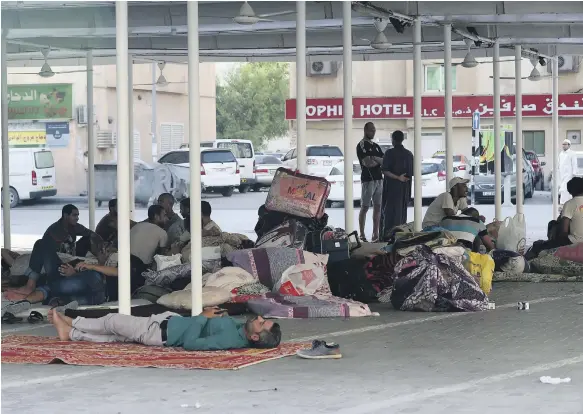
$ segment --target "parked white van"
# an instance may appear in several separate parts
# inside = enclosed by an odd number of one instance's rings
[[[241,181],[238,187],[240,193],[245,193],[256,183],[255,172],[255,153],[252,141],[248,140],[224,139],[218,139],[214,141],[204,141],[200,143],[201,148],[212,148],[229,149],[234,154],[239,166]],[[188,144],[183,144],[180,148],[188,148]]]
[[[9,172],[10,194],[10,207],[14,208],[23,200],[39,199],[43,197],[55,196],[57,194],[56,177],[53,155],[50,150],[42,148],[10,148],[9,153]],[[0,169],[2,164],[0,158]]]

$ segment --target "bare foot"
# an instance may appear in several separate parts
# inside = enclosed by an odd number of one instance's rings
[[[72,324],[73,318],[66,316],[62,313],[59,313],[59,315],[60,319],[64,321],[67,325],[72,326]]]
[[[69,335],[72,328],[62,319],[59,313],[54,310],[52,312],[53,314],[52,323],[57,330],[60,340],[65,341],[69,341],[70,339]]]

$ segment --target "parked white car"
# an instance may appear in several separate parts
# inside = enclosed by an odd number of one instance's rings
[[[230,197],[233,194],[234,188],[240,185],[240,170],[236,159],[233,153],[229,149],[207,148],[201,148],[201,181],[202,191],[207,193],[212,192],[219,193],[226,197]],[[178,150],[169,152],[159,159],[159,163],[172,164],[190,168],[189,151],[186,147]]]
[[[333,166],[343,159],[343,154],[339,147],[326,145],[308,145],[306,148],[306,170],[307,174],[320,177],[325,177],[330,171]],[[293,148],[283,157],[282,161],[287,168],[293,170],[297,170],[297,148]]]
[[[248,140],[226,139],[218,139],[214,141],[203,141],[200,145],[201,148],[206,148],[229,149],[234,155],[238,163],[240,171],[240,182],[237,186],[240,193],[246,193],[255,183],[255,175],[254,171],[255,165],[255,152],[252,141]],[[188,144],[183,144],[180,148],[188,148]]]
[[[345,202],[344,191],[344,162],[342,161],[334,165],[325,178],[331,184],[331,188],[326,207],[331,207],[333,202]],[[361,166],[356,160],[353,164],[353,201],[360,202],[361,198]]]
[[[434,199],[438,196],[446,191],[446,181],[445,160],[439,159],[431,158],[429,159],[422,160],[422,199],[426,200],[429,199]],[[412,179],[412,185],[411,198],[414,198],[414,176]]]
[[[255,183],[253,187],[253,191],[258,191],[264,187],[270,187],[272,183],[276,170],[284,165],[276,156],[270,155],[256,155],[255,164]]]
[[[466,156],[459,154],[453,154],[453,172],[454,176],[460,177],[465,179],[469,179],[471,174],[471,162]],[[441,159],[445,160],[445,151],[438,151],[431,157],[434,159]]]
[[[42,148],[9,148],[9,164],[10,204],[10,208],[16,207],[21,201],[53,196],[57,195],[56,176],[53,155],[50,150]],[[0,159],[0,170],[3,165]]]

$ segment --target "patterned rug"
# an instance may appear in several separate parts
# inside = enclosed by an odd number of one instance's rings
[[[275,349],[244,349],[225,351],[186,351],[178,348],[152,347],[135,344],[109,343],[100,343],[61,341],[57,338],[52,337],[12,335],[2,338],[1,363],[24,364],[39,364],[62,363],[74,365],[122,367],[144,367],[186,369],[227,370],[235,370],[271,360],[293,355],[299,350],[311,346],[305,343],[284,343]]]

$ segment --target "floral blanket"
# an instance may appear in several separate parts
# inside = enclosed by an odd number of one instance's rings
[[[394,282],[390,294],[390,300],[395,309],[407,311],[424,311],[428,312],[447,311],[480,311],[488,308],[488,299],[476,281],[463,266],[460,262],[448,256],[440,254],[434,254],[428,246],[419,246],[409,255],[401,260],[395,267]],[[379,295],[379,299],[388,297],[386,290]]]

